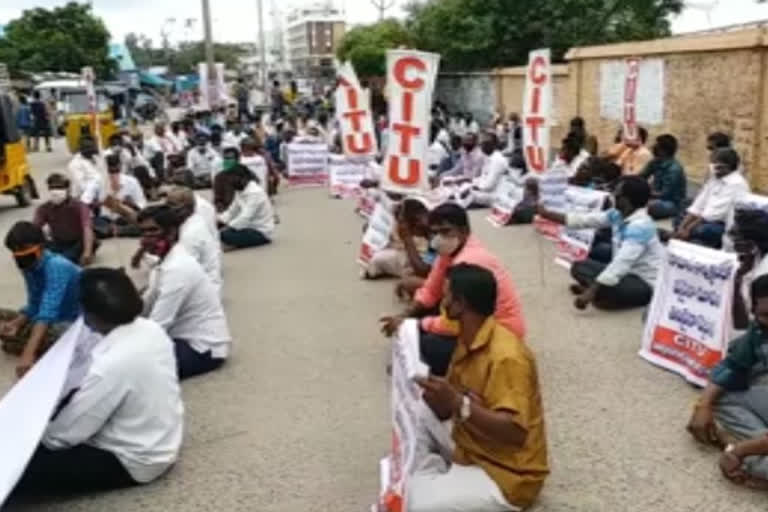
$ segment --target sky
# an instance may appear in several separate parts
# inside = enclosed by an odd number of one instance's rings
[[[145,33],[158,44],[161,31],[168,30],[171,41],[202,38],[201,9],[199,0],[91,0],[95,11],[105,22],[115,40],[121,41],[128,32]],[[753,0],[690,0],[684,13],[673,21],[673,31],[679,33],[759,20],[768,19],[768,3],[759,5]],[[257,0],[210,0],[212,12],[214,39],[224,41],[250,42],[257,40]],[[376,21],[379,13],[369,0],[335,0],[336,5],[346,10],[348,24],[368,23]],[[50,7],[64,4],[67,0],[0,0],[0,25],[20,15],[25,8]],[[263,0],[265,7],[265,27],[269,30],[272,24],[271,5],[302,4],[313,3],[309,0]],[[395,6],[387,12],[388,15],[403,16],[402,7],[408,0],[395,0]],[[714,5],[709,18],[701,7]],[[194,20],[191,27],[185,27],[188,19]],[[174,23],[167,22],[168,18],[176,18]]]

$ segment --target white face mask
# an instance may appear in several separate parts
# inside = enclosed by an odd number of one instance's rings
[[[447,256],[453,254],[459,248],[460,242],[458,237],[446,237],[442,235],[435,235],[430,242],[430,246],[441,255]]]
[[[49,191],[50,201],[55,204],[62,204],[67,198],[69,192],[65,189],[53,189]]]

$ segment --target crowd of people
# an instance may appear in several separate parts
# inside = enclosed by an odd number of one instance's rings
[[[643,308],[651,302],[669,238],[738,253],[740,261],[733,301],[733,325],[746,333],[732,342],[728,357],[715,368],[688,427],[697,440],[725,447],[720,464],[725,476],[735,482],[763,487],[768,481],[768,445],[764,439],[768,412],[760,379],[768,372],[765,334],[768,324],[768,213],[736,210],[737,201],[750,191],[744,167],[727,134],[715,132],[708,139],[709,177],[699,193],[689,202],[685,170],[677,159],[678,141],[672,134],[659,135],[648,149],[648,132],[640,127],[637,139],[627,141],[621,132],[604,152],[581,118],[574,118],[551,168],[564,173],[572,186],[604,191],[610,196],[601,212],[587,213],[551,210],[540,202],[540,177],[527,172],[522,150],[523,128],[517,114],[482,125],[470,114],[455,114],[439,103],[434,107],[427,161],[433,192],[406,197],[382,189],[381,155],[387,153],[387,120],[375,123],[380,152],[361,184],[365,197],[385,204],[396,220],[389,246],[377,252],[363,270],[363,278],[396,277],[396,293],[407,304],[402,312],[380,318],[383,334],[393,336],[407,318],[419,319],[421,359],[430,367],[430,377],[417,381],[423,390],[417,461],[406,492],[408,512],[523,510],[535,501],[549,472],[545,426],[535,357],[526,343],[526,321],[515,284],[500,260],[473,234],[467,209],[491,207],[505,181],[523,190],[509,223],[530,224],[536,217],[572,227],[598,229],[588,257],[571,265],[576,308],[620,309]],[[17,374],[23,376],[51,344],[82,315],[88,334],[99,336],[87,374],[58,407],[40,445],[16,489],[16,494],[115,488],[150,482],[166,472],[178,458],[182,438],[183,408],[178,381],[219,369],[230,355],[232,341],[222,300],[222,252],[270,244],[279,221],[273,202],[286,166],[287,144],[324,141],[332,154],[341,152],[339,127],[327,105],[287,113],[291,100],[276,84],[271,113],[228,115],[227,109],[193,111],[168,126],[158,123],[146,141],[140,133],[114,135],[102,155],[94,140],[84,137],[67,170],[47,177],[48,199],[38,207],[33,220],[16,223],[4,239],[26,281],[27,303],[18,310],[0,310],[0,337],[4,351],[19,355]],[[151,267],[148,287],[140,292],[123,269],[89,268],[102,240],[112,237],[139,238],[131,267]],[[663,219],[671,219],[671,231],[658,228]],[[211,188],[212,203],[198,191]]]

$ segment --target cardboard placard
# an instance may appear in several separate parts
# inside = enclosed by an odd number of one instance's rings
[[[508,225],[515,208],[522,202],[524,195],[524,189],[509,179],[503,179],[498,188],[492,204],[491,211],[487,219],[494,227],[502,227]]]
[[[362,190],[359,183],[367,176],[370,159],[367,157],[351,157],[340,155],[331,155],[329,161],[329,178],[330,194],[332,197],[347,198],[353,198],[360,197]]]
[[[396,221],[393,215],[385,205],[380,202],[375,207],[372,214],[369,219],[368,226],[363,236],[358,257],[358,262],[365,267],[369,264],[375,253],[385,248],[390,242],[391,237],[394,230]]]
[[[325,186],[328,181],[328,164],[329,152],[326,144],[318,143],[295,143],[287,144],[287,160],[288,180],[290,185],[295,186]]]

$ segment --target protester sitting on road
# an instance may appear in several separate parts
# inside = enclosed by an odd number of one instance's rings
[[[169,169],[168,160],[169,156],[176,154],[176,148],[174,143],[168,137],[166,133],[166,126],[162,123],[157,123],[154,128],[154,134],[145,144],[146,148],[145,152],[149,163],[154,170],[157,177],[160,181],[165,181],[166,175]]]
[[[749,303],[750,299],[749,291],[752,283],[758,278],[768,274],[768,213],[761,210],[737,210],[734,217],[734,224],[730,232],[740,263],[735,279],[732,310],[734,329],[741,331],[747,329],[750,319]]]
[[[646,146],[648,134],[647,130],[642,127],[638,127],[638,140],[634,141],[624,141],[622,131],[619,131],[618,137],[618,142],[607,151],[603,156],[621,167],[623,175],[636,175],[641,173],[646,167],[653,157],[652,153]]]
[[[429,211],[424,201],[416,198],[406,198],[397,208],[396,213],[397,227],[396,238],[388,247],[376,252],[364,272],[364,278],[375,278],[385,276],[406,278],[411,276],[419,278],[421,285],[430,271],[436,255],[429,245]],[[409,283],[415,282],[409,279]]]
[[[203,215],[195,212],[196,202],[195,195],[191,189],[184,187],[175,187],[168,192],[166,202],[179,217],[181,223],[179,231],[179,241],[201,266],[219,293],[222,285],[221,262],[221,249],[218,237],[213,236]]]
[[[219,294],[201,266],[179,241],[180,218],[168,205],[146,207],[139,215],[139,221],[142,231],[142,246],[149,253],[159,258],[160,262],[151,272],[148,288],[144,295],[144,313],[162,327],[174,341],[179,379],[183,379],[212,371],[220,367],[229,355],[231,339],[227,322]]]
[[[768,331],[768,276],[761,276],[751,284],[751,301],[754,320],[745,334],[730,343],[727,355],[710,373],[709,382],[696,405],[687,430],[701,443],[724,447],[719,463],[723,475],[734,483],[764,489],[768,488],[768,407],[766,400],[768,389],[765,385],[765,378],[768,373],[768,341],[765,336]]]
[[[454,167],[442,175],[443,178],[451,178],[455,180],[461,180],[469,182],[480,175],[487,158],[478,146],[478,136],[475,134],[468,134],[463,137],[461,153],[458,161]]]
[[[209,146],[208,137],[200,132],[195,139],[195,147],[189,150],[186,157],[186,169],[191,173],[192,185],[195,189],[211,188],[213,180],[213,176],[218,172],[221,166],[221,157]]]
[[[239,168],[247,169],[240,162],[240,154],[238,148],[226,148],[223,153],[223,158],[221,162],[221,167],[219,172],[215,172],[213,179],[213,201],[216,208],[217,212],[224,212],[230,207],[235,196],[235,192],[234,183],[235,179],[233,171]]]
[[[261,186],[267,190],[269,185],[268,169],[267,162],[264,156],[259,153],[259,145],[256,140],[245,136],[242,140],[240,148],[242,152],[240,162],[244,166],[250,170]]]
[[[34,224],[41,228],[48,230],[49,240],[45,243],[46,248],[52,252],[60,254],[75,264],[86,266],[91,264],[96,248],[92,226],[91,209],[78,199],[71,197],[69,179],[61,174],[55,173],[48,176],[47,183],[49,194],[49,200],[39,206],[35,211]]]
[[[648,206],[648,212],[653,219],[657,220],[671,218],[675,218],[682,213],[683,203],[686,198],[687,183],[685,173],[682,166],[675,158],[678,148],[678,141],[674,136],[666,134],[658,137],[652,151],[654,157],[641,174],[644,179],[652,179],[652,200]]]
[[[495,133],[491,132],[484,132],[481,137],[481,150],[486,157],[480,176],[474,179],[472,183],[472,205],[477,206],[486,207],[491,206],[495,198],[498,189],[501,184],[504,177],[509,174],[509,162],[499,149],[499,142]]]
[[[449,269],[444,303],[447,316],[459,325],[459,340],[447,377],[432,376],[418,381],[423,390],[423,400],[417,409],[420,419],[415,437],[416,450],[415,473],[409,477],[405,493],[408,512],[468,511],[498,512],[521,510],[535,501],[549,472],[544,417],[535,358],[528,347],[494,318],[498,290],[493,273],[484,268],[462,263]]]
[[[223,136],[222,144],[222,148],[233,147],[240,149],[244,139],[248,137],[248,134],[244,133],[242,125],[240,122],[229,123],[229,128]]]
[[[121,172],[128,174],[132,174],[132,170],[131,163],[133,159],[133,155],[128,149],[124,147],[123,137],[120,133],[116,133],[109,138],[108,147],[104,152],[104,156],[107,157],[111,155],[116,155],[120,158],[121,166]]]
[[[589,160],[590,154],[582,148],[583,141],[580,134],[570,132],[562,141],[558,158],[560,163],[564,164],[569,178],[575,177],[581,166]]]
[[[650,189],[646,181],[639,177],[628,176],[621,179],[615,191],[615,208],[596,213],[557,213],[540,206],[538,213],[543,218],[578,229],[613,227],[613,258],[609,265],[590,259],[573,263],[570,274],[578,282],[571,289],[577,296],[575,306],[579,309],[585,309],[591,302],[597,308],[615,310],[646,306],[650,303],[658,273],[663,257],[663,247],[659,239],[656,226],[646,209],[650,195]]]
[[[584,119],[578,116],[571,119],[570,124],[569,132],[575,135],[581,146],[588,155],[586,157],[598,155],[598,143],[597,138],[593,135],[591,135],[587,132]]]
[[[17,266],[23,275],[27,292],[27,303],[20,311],[0,310],[0,336],[3,351],[14,354],[22,354],[15,370],[20,377],[35,363],[37,357],[57,339],[80,314],[79,299],[79,284],[80,268],[62,256],[44,249],[45,239],[42,229],[30,222],[20,221],[11,228],[5,239],[5,245],[11,252]]]
[[[689,209],[687,214],[674,233],[674,238],[717,249],[721,249],[727,222],[731,222],[736,202],[751,191],[749,185],[740,171],[740,156],[731,148],[714,150],[711,154],[710,177]]]
[[[225,251],[259,246],[271,243],[272,236],[275,228],[275,217],[271,202],[265,190],[258,184],[250,171],[241,165],[230,171],[226,171],[232,179],[232,185],[235,191],[235,197],[228,209],[219,215],[219,221],[222,226],[220,234],[221,242]]]
[[[85,204],[92,208],[96,208],[102,192],[103,186],[102,174],[98,167],[96,158],[98,153],[95,141],[89,137],[83,137],[80,141],[80,150],[69,163],[68,168],[72,189],[72,197],[77,198]]]
[[[413,303],[401,315],[382,317],[382,331],[387,335],[393,334],[406,317],[422,317],[421,355],[434,375],[445,375],[455,347],[457,331],[455,323],[449,321],[442,310],[440,316],[435,316],[443,296],[448,269],[453,265],[467,263],[480,266],[493,272],[499,289],[495,312],[496,320],[523,340],[526,332],[521,305],[513,283],[500,261],[485,248],[478,239],[471,234],[468,215],[464,209],[454,203],[444,203],[430,212],[429,225],[433,237],[431,246],[437,251],[438,256],[423,286],[416,292]]]
[[[183,422],[183,407],[171,340],[161,327],[151,320],[141,318],[142,301],[131,280],[121,270],[100,268],[84,271],[80,280],[81,300],[86,326],[103,336],[90,354],[92,361],[79,387],[65,397],[45,430],[42,440],[13,492],[13,498],[100,491],[128,487],[153,481],[168,471],[177,460],[182,442]]]
[[[509,224],[531,224],[536,214],[537,207],[539,200],[539,182],[537,178],[531,177],[526,179],[524,185],[523,198],[521,202],[516,205],[510,217]]]
[[[187,150],[189,143],[186,133],[182,128],[182,123],[179,121],[175,121],[171,123],[171,129],[167,136],[170,139],[174,146],[174,154],[179,154],[183,153]]]
[[[95,217],[93,222],[96,235],[102,239],[114,237],[138,237],[141,233],[135,221],[138,212],[146,206],[147,201],[142,187],[137,179],[133,176],[123,173],[119,154],[110,154],[106,159],[108,181],[99,217]]]

